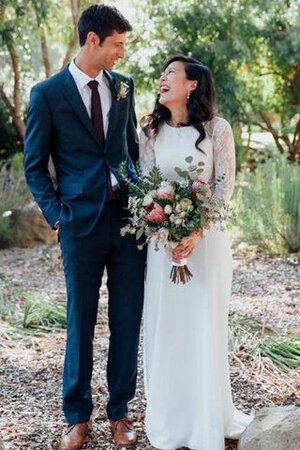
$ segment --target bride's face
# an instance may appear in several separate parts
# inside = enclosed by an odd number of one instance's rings
[[[186,78],[185,65],[180,61],[175,61],[169,64],[165,70],[161,75],[159,82],[159,103],[169,108],[171,105],[180,104],[186,105],[188,100],[188,93],[195,89],[195,81],[189,80]]]

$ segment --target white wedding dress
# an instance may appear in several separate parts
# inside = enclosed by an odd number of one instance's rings
[[[169,279],[172,263],[165,249],[156,250],[150,242],[148,249],[144,317],[145,334],[144,338],[145,386],[147,402],[146,417],[146,431],[151,445],[159,449],[173,450],[183,446],[195,450],[224,450],[224,437],[238,438],[252,418],[238,411],[233,405],[229,375],[228,353],[228,306],[231,293],[232,269],[232,258],[229,239],[226,232],[215,229],[208,231],[198,244],[193,254],[188,260],[188,266],[193,275],[192,280],[184,285],[175,285]],[[202,180],[212,182],[219,176],[225,176],[224,181],[216,187],[213,195],[229,200],[234,186],[235,164],[234,142],[230,125],[223,119],[216,117],[205,125],[206,137],[200,144],[203,152],[196,149],[195,144],[199,134],[193,126],[176,128],[163,124],[157,137],[149,140],[142,131],[141,135],[140,162],[143,174],[147,174],[154,164],[158,165],[166,178],[173,180],[178,179],[174,167],[187,168],[185,158],[192,155],[194,163],[200,161],[205,162]]]

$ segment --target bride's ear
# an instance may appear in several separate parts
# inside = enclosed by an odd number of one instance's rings
[[[193,80],[190,85],[189,90],[191,92],[197,89],[198,85],[198,80]]]

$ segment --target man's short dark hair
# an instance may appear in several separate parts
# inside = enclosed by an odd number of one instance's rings
[[[78,22],[78,30],[80,47],[84,45],[86,41],[89,32],[94,32],[99,38],[102,44],[105,38],[112,35],[114,31],[121,33],[132,31],[132,27],[128,20],[123,16],[117,8],[102,4],[95,4],[83,11]]]

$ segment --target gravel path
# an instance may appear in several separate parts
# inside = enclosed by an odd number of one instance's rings
[[[45,450],[57,448],[64,422],[61,410],[61,374],[64,350],[65,335],[63,331],[57,330],[46,333],[39,331],[27,335],[8,321],[1,321],[0,326],[0,431],[6,450]],[[284,259],[244,254],[235,257],[233,292],[230,316],[245,315],[271,326],[280,334],[300,333],[300,274],[299,265],[295,258]],[[13,298],[17,314],[24,303],[24,292],[29,292],[61,302],[66,297],[58,246],[50,248],[42,247],[31,249],[13,249],[0,251],[0,282],[2,282],[2,296],[0,290],[0,302],[6,302],[3,286],[15,294],[8,299]],[[233,392],[236,405],[247,413],[253,408],[257,409],[264,405],[296,403],[299,399],[295,393],[300,391],[300,375],[295,371],[282,373],[272,369],[267,364],[260,367],[251,360],[241,346],[230,355]],[[107,396],[105,374],[108,335],[106,315],[107,311],[107,295],[105,285],[102,290],[95,343],[95,362],[93,383],[94,401],[94,426],[89,443],[83,449],[112,449],[109,430],[105,413],[105,404]],[[152,448],[147,441],[143,429],[143,420],[145,407],[140,354],[137,396],[131,405],[131,414],[140,437],[137,450],[148,450]],[[236,450],[236,443],[227,441],[226,450]],[[5,307],[14,309],[12,303]]]

